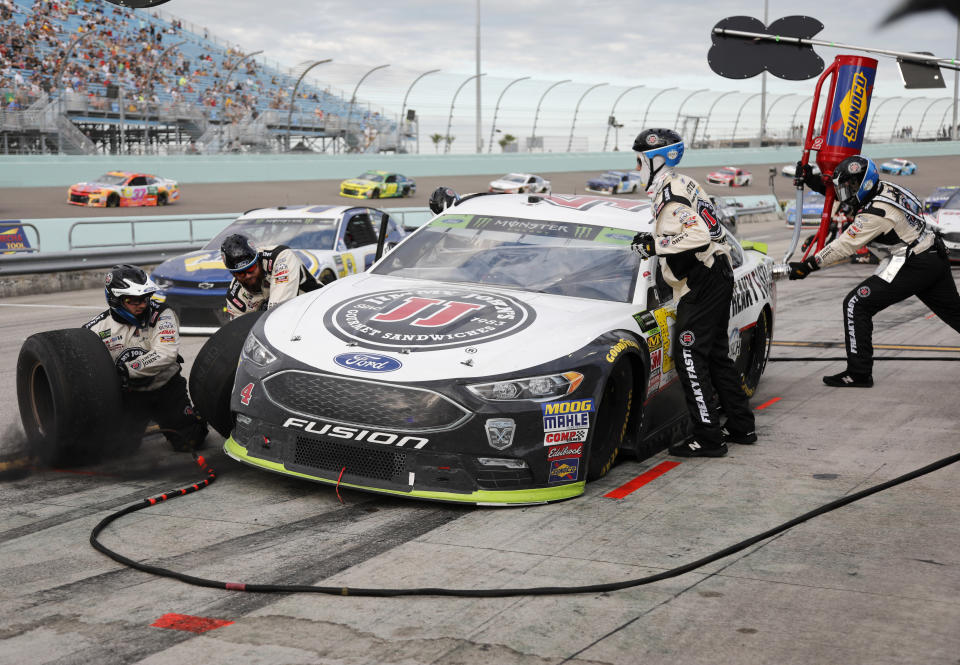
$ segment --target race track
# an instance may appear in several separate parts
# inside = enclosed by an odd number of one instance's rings
[[[956,499],[960,468],[954,465],[815,519],[686,575],[630,590],[553,597],[392,599],[251,593],[201,588],[127,569],[96,552],[86,543],[92,526],[112,511],[204,477],[187,455],[172,452],[161,436],[151,435],[136,455],[77,471],[7,467],[0,484],[0,555],[3,559],[0,663],[148,663],[158,665],[197,661],[215,665],[320,663],[501,664],[617,663],[954,664],[960,651],[960,504]],[[727,458],[685,460],[618,500],[603,496],[670,459],[662,453],[644,461],[624,460],[579,498],[545,507],[474,509],[385,498],[272,475],[236,464],[220,451],[221,438],[211,433],[205,454],[220,476],[207,490],[132,514],[109,528],[101,540],[128,557],[199,576],[234,582],[379,587],[442,587],[571,586],[647,576],[698,559],[829,502],[958,452],[957,387],[960,376],[960,337],[913,298],[875,317],[875,342],[909,348],[876,352],[882,358],[937,357],[942,361],[879,360],[872,390],[825,388],[819,377],[842,370],[843,362],[789,359],[842,357],[842,296],[873,267],[846,265],[816,273],[802,282],[780,282],[774,342],[840,342],[840,348],[777,345],[754,399],[760,442],[753,446],[733,446]],[[5,401],[3,452],[12,455],[18,442],[14,377],[17,352],[26,336],[37,331],[77,326],[104,307],[102,290],[0,299],[0,397]],[[783,222],[742,225],[741,236],[768,243],[779,261],[789,240]],[[204,338],[187,338],[181,345],[188,367]],[[908,350],[917,344],[955,350]],[[222,197],[235,210],[251,205]],[[308,190],[289,190],[293,202]],[[431,189],[426,181],[414,205]],[[183,615],[171,630],[169,615]]]

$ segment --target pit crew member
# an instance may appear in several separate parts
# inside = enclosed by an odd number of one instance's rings
[[[638,234],[633,245],[642,257],[658,254],[663,277],[673,288],[677,303],[676,321],[678,358],[676,364],[694,426],[692,440],[670,447],[670,454],[687,457],[701,456],[720,457],[727,453],[727,442],[751,444],[757,441],[753,414],[742,390],[729,354],[728,330],[734,281],[725,232],[706,193],[696,181],[673,170],[683,157],[684,145],[682,137],[671,129],[647,129],[639,134],[634,143],[642,184],[652,199],[655,218],[654,234]],[[721,408],[728,418],[722,428],[718,416]]]
[[[836,387],[872,387],[873,348],[872,344],[873,316],[893,304],[915,295],[947,324],[960,333],[960,296],[951,273],[947,250],[941,238],[925,223],[922,204],[912,192],[891,182],[880,180],[876,163],[857,154],[847,158],[837,166],[832,177],[840,213],[855,220],[848,228],[819,252],[803,261],[790,263],[789,279],[803,279],[812,272],[839,262],[866,245],[882,258],[876,272],[849,292],[843,303],[847,369],[839,374],[822,377],[825,384]],[[812,174],[808,164],[796,176],[814,190],[824,193],[824,183]]]
[[[141,438],[149,420],[155,421],[175,450],[186,452],[200,448],[207,434],[207,425],[194,411],[187,393],[187,383],[181,373],[182,359],[179,355],[179,323],[174,310],[150,298],[158,287],[141,268],[127,264],[115,265],[105,277],[105,292],[108,309],[82,326],[99,335],[115,363],[121,382],[123,414],[119,414],[121,426],[116,434],[121,437]]]
[[[231,319],[253,311],[271,309],[301,294],[319,288],[320,284],[306,268],[296,253],[283,244],[260,250],[243,234],[233,234],[225,238],[221,246],[222,261],[233,277],[227,291],[226,310]]]

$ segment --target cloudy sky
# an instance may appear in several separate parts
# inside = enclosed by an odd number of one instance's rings
[[[680,90],[663,96],[662,118],[649,117],[663,124],[692,90],[709,89],[684,107],[688,112],[703,113],[721,91],[741,91],[727,98],[729,126],[742,100],[761,90],[760,77],[744,80],[724,79],[711,71],[707,62],[711,28],[724,16],[747,15],[763,19],[764,0],[684,0],[676,2],[577,2],[566,0],[479,0],[480,14],[483,118],[488,132],[495,100],[511,80],[526,76],[531,78],[514,86],[504,98],[501,113],[504,123],[527,124],[540,96],[552,82],[571,79],[551,93],[543,121],[558,135],[564,125],[569,129],[572,112],[580,96],[594,84],[607,83],[589,94],[581,109],[586,124],[607,113],[616,98],[630,86],[646,86],[623,99],[623,117],[633,123],[641,122],[649,99],[663,88],[676,87]],[[391,0],[362,3],[327,0],[172,0],[160,8],[165,12],[210,29],[210,33],[241,45],[246,51],[263,50],[266,58],[291,67],[307,59],[333,58],[333,62],[314,69],[318,80],[348,93],[368,69],[390,62],[391,66],[367,78],[357,96],[386,108],[396,107],[416,75],[431,69],[443,70],[419,83],[407,104],[445,121],[454,91],[475,69],[477,0]],[[826,26],[816,38],[848,44],[907,51],[928,50],[941,57],[954,57],[957,45],[957,21],[943,9],[914,15],[880,28],[881,19],[901,2],[897,0],[848,0],[842,3],[807,3],[808,12]],[[897,96],[939,98],[953,97],[953,74],[944,70],[948,89],[904,92],[894,60],[881,56],[874,99]],[[812,94],[815,81],[791,82],[768,77],[769,104],[789,93],[799,102]],[[468,84],[456,101],[458,127],[472,122],[475,103],[474,83]],[[795,2],[769,0],[769,21],[800,12]],[[798,105],[787,98],[773,110],[784,113],[781,122],[787,122]],[[829,63],[840,50],[817,46],[822,59]],[[744,115],[743,122],[757,124],[759,105]],[[940,121],[940,105],[930,112],[930,128]],[[910,106],[908,114],[925,110],[924,101]],[[554,118],[550,114],[562,106],[566,116]]]

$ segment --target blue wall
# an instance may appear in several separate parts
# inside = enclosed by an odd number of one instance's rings
[[[433,154],[277,155],[117,156],[0,156],[0,187],[66,186],[89,179],[109,170],[123,170],[151,173],[175,179],[182,183],[205,183],[345,179],[369,169],[391,170],[413,177],[423,176],[500,174],[513,171],[541,173],[632,169],[635,165],[634,153],[627,151],[598,153],[526,153],[477,155],[465,154],[439,155]],[[689,150],[683,158],[683,167],[766,164],[795,162],[800,154],[799,147]],[[866,146],[865,154],[875,159],[898,157],[912,158],[960,154],[960,142],[944,142],[873,144]]]

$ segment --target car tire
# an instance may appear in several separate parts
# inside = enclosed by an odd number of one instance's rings
[[[371,198],[378,199],[380,198],[380,190],[378,189],[374,189],[371,194]]]
[[[605,384],[596,412],[596,422],[588,452],[586,481],[594,481],[603,477],[613,466],[625,437],[632,407],[634,387],[632,366],[629,360],[623,359],[614,366]]]
[[[410,196],[410,191],[409,187],[404,187],[401,194],[401,198],[406,198]]]
[[[216,332],[206,341],[197,355],[191,370],[189,380],[189,391],[196,412],[222,436],[229,437],[233,424],[230,402],[238,361],[248,334],[264,312],[251,312],[227,323]]]
[[[103,452],[108,452],[117,421],[122,412],[120,385],[114,362],[100,338],[86,328],[72,328],[35,333],[25,340],[17,360],[16,377],[18,405],[30,452],[44,463],[56,466],[68,466],[98,461]]]
[[[741,387],[746,397],[751,397],[755,394],[769,357],[772,341],[772,330],[771,319],[768,309],[763,309],[754,327],[749,346],[744,351],[744,355],[737,364],[741,369],[740,373]]]
[[[119,207],[119,196],[114,194],[109,195],[106,203],[106,207]]]
[[[324,269],[319,275],[318,280],[321,284],[325,285],[330,283],[336,280],[336,275],[332,270],[328,269]]]

